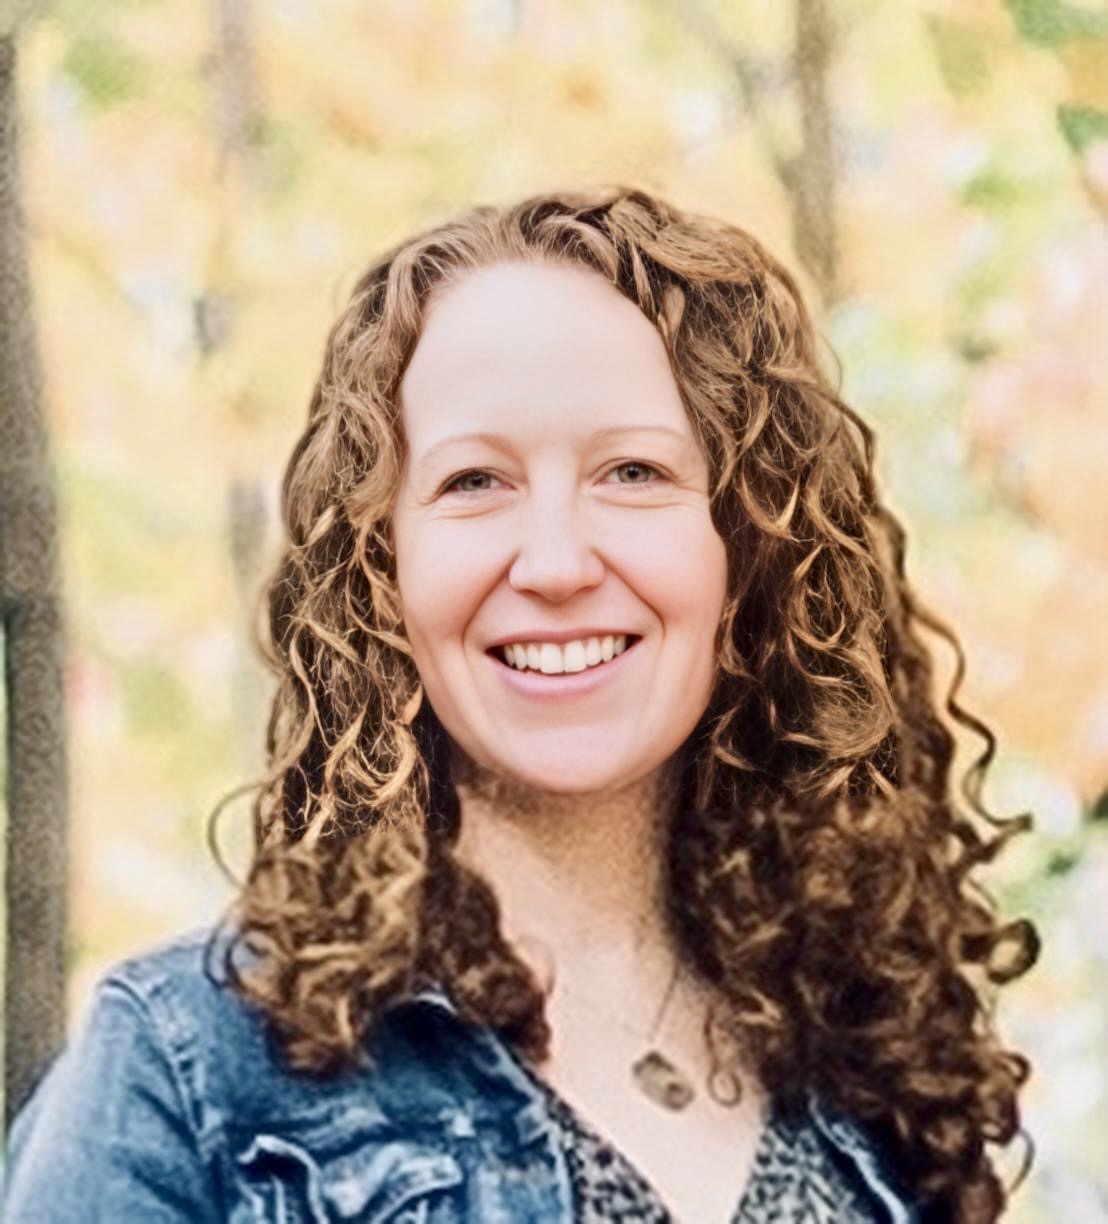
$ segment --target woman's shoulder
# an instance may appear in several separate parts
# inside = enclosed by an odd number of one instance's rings
[[[241,1006],[231,990],[221,955],[231,940],[217,927],[198,927],[164,939],[115,961],[102,971],[94,984],[88,1017],[95,1017],[97,1002],[104,993],[121,992],[131,996],[141,1008],[163,1021],[172,1030],[225,1021],[241,1013]]]
[[[253,1033],[261,1016],[233,988],[226,959],[232,955],[241,968],[246,963],[228,931],[218,927],[198,927],[165,939],[109,964],[96,981],[87,1019],[95,1020],[98,1001],[106,994],[122,993],[130,996],[171,1044],[198,1039],[217,1032],[222,1042],[235,1035]]]
[[[378,1035],[365,1048],[367,1056],[360,1065],[327,1074],[297,1070],[287,1061],[268,1015],[236,989],[231,968],[245,972],[253,962],[253,954],[225,927],[203,927],[184,932],[115,962],[98,978],[89,1007],[73,1041],[76,1048],[99,1036],[126,1048],[128,1041],[151,1048],[176,1080],[183,1105],[199,1129],[202,1143],[210,1131],[251,1133],[274,1119],[325,1120],[355,1109],[361,1114],[381,1115],[385,1107],[397,1112],[396,1081],[407,1083],[429,1065],[415,1041],[421,1027],[412,1020],[387,1017]],[[137,1055],[132,1060],[136,1074],[144,1068]]]
[[[208,947],[230,944],[230,936],[225,929],[210,924],[183,931],[150,944],[139,950],[112,962],[101,975],[101,980],[122,980],[152,984],[156,982],[164,983],[173,980],[180,982],[191,980],[198,986],[197,978],[204,975]]]
[[[173,1111],[182,1128],[194,1131],[201,1150],[226,1117],[263,1115],[285,1104],[294,1081],[282,1065],[263,1014],[245,1001],[232,985],[224,956],[229,947],[225,933],[212,927],[192,929],[114,962],[99,974],[64,1047],[45,1071],[13,1129],[13,1142],[19,1139],[21,1128],[47,1111],[62,1094],[78,1098],[84,1109],[104,1113],[110,1103],[136,1097],[162,1099],[165,1112]]]
[[[189,930],[114,962],[100,976],[67,1053],[92,1040],[108,1038],[113,1044],[130,1038],[162,1058],[179,1082],[183,1098],[198,1118],[231,1107],[231,1098],[238,1097],[234,1107],[237,1113],[254,1097],[263,1110],[268,1089],[287,1078],[262,1011],[245,1000],[232,984],[227,958],[233,956],[240,968],[244,963],[228,932],[215,926]],[[137,1071],[141,1066],[137,1058],[129,1060]]]
[[[419,1112],[449,1103],[433,1075],[434,1062],[394,1042],[387,1055],[350,1073],[323,1077],[295,1071],[283,1060],[264,1015],[235,992],[225,968],[223,937],[213,929],[187,932],[113,964],[98,978],[89,1003],[70,1038],[15,1119],[9,1138],[4,1218],[23,1221],[98,1220],[137,1218],[208,1220],[239,1218],[235,1211],[323,1183],[366,1206],[397,1191],[399,1177],[452,1185],[460,1175],[438,1147],[420,1142]]]

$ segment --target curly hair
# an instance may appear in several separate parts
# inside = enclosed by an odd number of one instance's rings
[[[703,718],[679,753],[679,785],[667,821],[666,917],[681,949],[723,999],[706,1020],[718,1100],[737,1093],[735,1051],[752,1052],[760,1079],[785,1110],[797,1109],[810,1091],[882,1137],[894,1169],[929,1218],[994,1221],[1008,1200],[984,1143],[1007,1145],[1021,1131],[1016,1094],[1031,1072],[1028,1059],[1003,1047],[992,1023],[998,986],[1025,973],[1037,958],[1037,932],[1027,920],[1001,921],[993,898],[972,875],[1031,820],[991,816],[980,796],[996,738],[957,701],[965,661],[956,637],[921,605],[905,577],[905,533],[875,492],[872,434],[820,371],[815,332],[793,277],[740,227],[681,210],[639,189],[545,194],[508,207],[482,207],[403,242],[368,268],[331,331],[304,430],[282,484],[287,546],[265,593],[264,650],[279,679],[267,735],[268,771],[254,802],[255,850],[249,873],[226,916],[253,957],[247,973],[225,958],[237,991],[264,1011],[288,1064],[305,1072],[332,1073],[365,1059],[366,1036],[385,1009],[430,981],[447,989],[465,1021],[491,1026],[523,1053],[540,1056],[550,1040],[541,988],[502,932],[492,887],[455,857],[460,817],[447,734],[424,698],[400,611],[390,521],[405,452],[397,392],[431,294],[490,263],[541,261],[593,269],[634,302],[660,331],[694,431],[709,461],[711,517],[728,550],[728,595],[718,631],[717,681]],[[947,640],[958,662],[949,696],[936,697],[928,634]],[[953,723],[981,737],[984,747],[955,793]]]

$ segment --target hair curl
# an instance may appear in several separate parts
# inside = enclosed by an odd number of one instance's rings
[[[657,325],[711,473],[711,516],[729,551],[728,596],[718,635],[718,677],[708,710],[681,752],[681,785],[668,823],[667,915],[687,956],[728,1001],[707,1023],[720,1081],[734,1085],[723,1048],[753,1051],[763,1082],[785,1108],[797,1108],[809,1089],[885,1139],[890,1161],[929,1218],[994,1221],[1007,1201],[984,1144],[1007,1144],[1020,1132],[1017,1093],[1031,1071],[1027,1058],[1003,1048],[993,1026],[996,987],[1025,973],[1037,957],[1037,934],[1028,921],[1003,922],[972,873],[1031,821],[990,816],[980,796],[995,737],[956,700],[965,664],[957,639],[921,606],[904,576],[904,532],[874,491],[872,431],[839,398],[818,365],[815,333],[792,276],[739,227],[680,210],[638,189],[543,195],[506,208],[482,207],[398,245],[363,274],[331,332],[305,430],[289,461],[282,491],[288,546],[268,586],[265,651],[279,678],[267,736],[269,771],[254,804],[256,847],[251,870],[228,916],[255,959],[248,974],[228,965],[237,990],[263,1008],[292,1067],[331,1072],[362,1060],[366,1035],[385,1008],[432,979],[446,986],[464,1019],[492,1026],[526,1054],[540,1054],[549,1038],[539,987],[502,933],[491,887],[453,857],[459,817],[445,732],[425,701],[400,612],[389,523],[404,455],[397,391],[431,294],[483,265],[538,260],[595,269]],[[950,778],[955,744],[933,694],[932,659],[922,631],[940,634],[954,649],[958,669],[944,708],[953,722],[982,736],[984,748],[956,797]]]

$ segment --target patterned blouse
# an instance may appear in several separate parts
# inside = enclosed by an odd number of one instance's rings
[[[791,1124],[771,1110],[756,1150],[751,1174],[730,1224],[875,1224],[885,1218],[882,1208],[865,1185],[840,1167],[814,1124],[806,1120]],[[537,1076],[531,1075],[546,1097],[569,1165],[575,1201],[575,1215],[580,1224],[672,1224],[672,1217],[654,1188],[630,1160],[597,1133],[561,1095]]]

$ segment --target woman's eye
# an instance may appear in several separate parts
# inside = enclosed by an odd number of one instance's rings
[[[651,477],[661,477],[660,470],[651,465],[640,461],[627,461],[611,469],[611,473],[626,472],[630,474],[630,478],[626,480],[617,480],[617,483],[630,484],[642,484],[653,483]]]
[[[488,490],[490,486],[485,483],[494,479],[491,474],[483,470],[469,470],[452,477],[442,490],[443,493],[456,491],[466,493],[483,492]]]
[[[451,477],[441,490],[442,494],[451,493],[474,494],[491,491],[497,478],[484,469],[471,469]],[[658,468],[641,461],[626,461],[609,470],[608,476],[617,474],[617,482],[626,485],[643,485],[653,483],[662,475]],[[619,479],[618,473],[625,473],[626,479]]]

